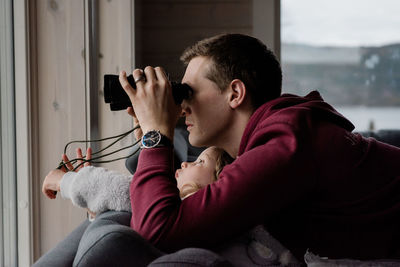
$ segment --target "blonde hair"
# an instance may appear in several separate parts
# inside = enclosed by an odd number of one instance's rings
[[[190,182],[188,183],[183,185],[181,189],[180,190],[180,198],[182,199],[196,192],[201,189],[200,185],[194,182]]]
[[[217,180],[223,168],[227,165],[233,162],[233,159],[227,152],[220,148],[215,147],[215,149],[218,154],[216,160],[216,164],[214,172],[213,182]],[[183,185],[181,190],[180,191],[180,195],[181,199],[182,199],[196,192],[202,188],[202,186],[194,182],[190,182],[188,183]]]
[[[214,181],[216,181],[218,179],[219,175],[222,171],[225,166],[228,165],[233,162],[234,159],[224,150],[219,148],[216,148],[217,152],[219,153],[216,160],[216,165],[214,175],[215,177]]]

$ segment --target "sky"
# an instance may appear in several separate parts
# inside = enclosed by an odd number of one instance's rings
[[[282,42],[299,43],[321,46],[378,46],[395,43],[400,43],[400,0],[281,0],[282,8],[281,12]]]

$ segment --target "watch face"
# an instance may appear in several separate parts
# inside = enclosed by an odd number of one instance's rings
[[[159,143],[161,139],[161,134],[157,131],[148,131],[142,138],[142,145],[147,148],[151,148],[157,146]]]

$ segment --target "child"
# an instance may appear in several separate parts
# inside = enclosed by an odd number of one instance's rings
[[[181,165],[181,169],[178,169],[175,174],[175,178],[177,179],[177,184],[180,194],[181,200],[193,194],[202,188],[212,183],[218,179],[218,175],[222,170],[224,166],[229,164],[234,160],[225,151],[216,147],[209,147],[202,152],[198,157],[196,161],[189,163],[184,161]]]
[[[71,199],[72,203],[77,206],[88,209],[93,220],[95,215],[103,212],[107,210],[126,211],[131,211],[129,195],[129,187],[132,175],[123,174],[115,171],[111,171],[104,168],[90,166],[86,165],[84,168],[80,168],[77,172],[66,172],[61,178],[55,182],[57,185],[55,189],[60,192],[63,198]],[[177,186],[180,192],[181,199],[185,198],[211,183],[217,180],[219,174],[224,166],[234,161],[225,151],[216,147],[209,147],[202,152],[194,162],[183,162],[180,169],[176,171]],[[53,177],[49,175],[45,178],[42,191],[49,199],[54,199],[53,190],[49,185],[55,181],[50,181]],[[77,157],[82,159],[82,153],[78,149]],[[69,160],[64,154],[63,158],[64,162],[68,162]],[[72,169],[72,165],[68,165],[68,169]],[[87,154],[90,158],[90,149]]]

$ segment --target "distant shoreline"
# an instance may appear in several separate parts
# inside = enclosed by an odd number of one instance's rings
[[[400,129],[400,107],[377,107],[355,106],[335,106],[335,109],[342,114],[354,124],[356,128],[355,131],[366,131],[370,130],[371,122],[375,125],[373,130],[394,129]]]

